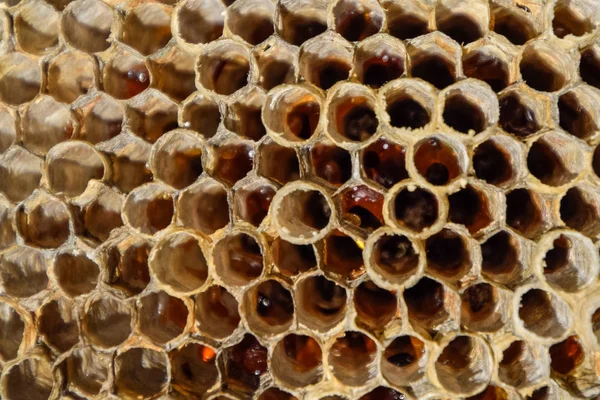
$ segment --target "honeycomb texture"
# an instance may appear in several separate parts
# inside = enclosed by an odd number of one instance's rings
[[[86,399],[174,399],[551,400],[600,397],[600,216],[600,6],[593,0],[1,0],[0,23],[0,397],[5,400]]]

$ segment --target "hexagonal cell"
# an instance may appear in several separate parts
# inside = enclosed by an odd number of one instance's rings
[[[150,257],[149,266],[154,277],[164,286],[175,292],[179,292],[186,293],[197,290],[203,286],[207,279],[209,274],[207,261],[198,238],[187,232],[177,232],[166,237],[156,244]]]
[[[326,90],[333,86],[336,82],[347,80],[352,66],[352,49],[350,45],[338,36],[332,33],[328,32],[311,39],[304,44],[301,49],[299,59],[299,72],[302,77],[309,82],[322,89]]]
[[[471,234],[475,234],[490,225],[493,221],[492,213],[488,196],[490,193],[484,190],[469,184],[467,186],[452,194],[447,198],[450,206],[448,217],[451,222],[463,225],[468,229]]]
[[[341,205],[340,211],[343,219],[353,225],[369,233],[380,227],[384,224],[382,212],[383,202],[383,194],[365,185],[354,185],[342,191],[338,195]]]
[[[504,139],[492,138],[478,145],[473,152],[472,163],[476,177],[490,184],[498,186],[502,186],[514,180],[518,173],[514,167],[515,158],[513,156],[515,148],[514,144],[508,139]]]
[[[422,277],[416,284],[409,288],[404,290],[403,297],[407,306],[409,319],[412,324],[434,332],[446,325],[452,324],[456,316],[456,312],[455,308],[458,301],[458,296],[449,290],[441,283],[427,277]]]
[[[185,100],[180,111],[179,117],[181,126],[185,128],[193,130],[199,133],[206,138],[210,138],[215,135],[221,121],[221,114],[217,100],[205,93],[195,93]]]
[[[117,50],[106,55],[106,62],[102,70],[102,74],[103,90],[110,95],[118,99],[128,99],[144,91],[150,84],[150,73],[143,59],[129,52],[122,50]]]
[[[159,52],[150,58],[148,63],[152,78],[152,87],[166,94],[174,100],[179,102],[184,100],[196,90],[195,83],[195,59],[192,54],[187,52],[178,46],[171,46]]]
[[[27,247],[14,247],[0,254],[0,280],[2,284],[2,288],[8,295],[16,297],[30,297],[46,289],[48,285],[48,277],[46,273],[47,266],[45,256],[40,251]]]
[[[328,4],[326,0],[282,0],[278,2],[278,12],[277,31],[282,38],[289,43],[299,46],[306,41],[326,31],[328,26],[326,21]]]
[[[527,167],[530,173],[542,183],[551,186],[560,186],[566,184],[576,178],[581,172],[583,168],[583,157],[579,146],[575,141],[568,137],[559,134],[551,133],[546,133],[531,144],[527,157]]]
[[[560,127],[572,135],[582,139],[588,139],[598,131],[598,126],[595,120],[596,114],[596,110],[594,106],[598,100],[597,94],[587,86],[581,86],[561,95],[558,100],[559,121]]]
[[[448,282],[453,283],[460,281],[465,275],[469,273],[473,265],[472,257],[470,249],[471,246],[465,233],[454,229],[445,228],[426,239],[425,246],[427,265],[426,270],[430,273]]]
[[[261,238],[244,232],[232,232],[223,238],[214,245],[213,256],[217,275],[226,283],[231,285],[242,286],[247,284],[253,281],[262,275],[264,266],[262,242]]]
[[[0,251],[5,249],[13,245],[16,241],[16,233],[14,225],[13,227],[14,213],[14,206],[4,195],[0,194]]]
[[[294,313],[294,303],[289,288],[285,284],[273,279],[263,281],[257,285],[252,287],[245,291],[242,304],[249,329],[264,337],[281,333],[289,329],[293,321]]]
[[[325,257],[324,264],[320,267],[329,277],[343,284],[347,284],[357,279],[365,273],[365,268],[362,255],[363,242],[338,230],[334,230],[325,240]]]
[[[437,29],[449,36],[460,44],[468,44],[484,36],[487,30],[490,17],[488,3],[482,0],[459,1],[461,0],[443,0],[435,6],[435,16]]]
[[[565,225],[588,236],[595,236],[600,228],[597,223],[595,216],[598,212],[598,194],[595,188],[587,185],[579,185],[571,188],[563,194],[560,200],[559,211],[561,220],[565,223]]]
[[[521,138],[535,133],[541,129],[544,123],[543,118],[546,111],[544,105],[528,93],[520,90],[514,90],[500,96],[499,107],[500,105],[499,125],[507,132]]]
[[[521,261],[521,254],[524,250],[519,239],[514,234],[507,230],[502,230],[486,239],[481,245],[482,261],[482,274],[491,281],[502,284],[517,284],[524,278],[523,273],[527,267]]]
[[[274,32],[273,17],[275,10],[275,6],[270,0],[238,0],[227,9],[227,26],[232,33],[238,36],[251,45],[256,45],[262,42],[266,39]]]
[[[123,107],[111,97],[102,93],[98,93],[88,97],[81,97],[73,106],[74,111],[81,125],[76,137],[94,144],[112,139],[120,133],[123,125]]]
[[[350,179],[352,174],[352,162],[350,154],[348,151],[333,144],[319,143],[311,148],[310,153],[310,159],[314,175],[336,186],[340,186]]]
[[[207,89],[211,90],[220,95],[230,95],[249,84],[254,76],[252,61],[252,56],[247,48],[237,42],[230,39],[225,39],[212,42],[203,47],[199,55],[197,69],[199,76],[199,83]]]
[[[300,167],[298,157],[294,149],[282,146],[273,141],[267,140],[261,144],[258,150],[257,164],[257,173],[265,177],[282,185],[300,178]]]
[[[54,257],[52,270],[53,270],[56,280],[61,290],[68,296],[74,297],[86,294],[95,289],[99,279],[100,269],[97,263],[87,254],[83,251],[74,248],[66,250],[60,252]]]
[[[193,44],[206,43],[211,42],[219,38],[223,32],[225,8],[220,0],[187,0],[182,2],[175,12],[177,21],[174,25],[176,28],[173,33],[185,42]]]
[[[352,41],[361,41],[372,35],[376,34],[383,27],[384,14],[383,10],[376,0],[339,0],[332,6],[333,20],[333,29],[347,40]]]
[[[537,193],[525,188],[517,188],[506,194],[506,223],[511,227],[527,237],[533,237],[544,228],[544,216],[543,201]]]
[[[15,141],[17,133],[17,115],[15,111],[6,106],[0,106],[0,154],[1,154],[8,150],[11,145]]]
[[[84,336],[94,345],[101,348],[111,348],[119,345],[125,341],[130,335],[132,331],[131,321],[132,319],[132,311],[129,305],[114,297],[105,295],[94,299],[85,304],[85,313],[81,321],[81,329]]]
[[[341,322],[345,317],[347,298],[346,290],[332,281],[320,275],[314,275],[299,281],[294,292],[296,309],[298,319],[299,323],[311,329],[323,332],[330,330]]]
[[[548,42],[537,41],[527,46],[523,52],[520,64],[521,75],[526,84],[530,87],[538,91],[553,92],[558,91],[570,82],[572,74],[571,68],[569,65],[570,57],[560,49]]]
[[[363,174],[369,179],[382,186],[388,189],[398,182],[409,177],[406,169],[405,156],[406,148],[400,144],[398,144],[385,138],[380,139],[362,150],[360,159]]]
[[[284,275],[289,277],[293,277],[313,269],[317,266],[317,260],[316,251],[313,245],[297,245],[286,241],[278,237],[271,244],[271,251],[273,262],[279,272]]]
[[[31,321],[26,314],[21,314],[21,310],[15,308],[13,304],[5,301],[0,301],[0,328],[5,332],[9,332],[12,334],[4,336],[0,342],[0,356],[4,362],[14,359],[18,356],[19,349],[23,346],[28,344],[23,342],[27,340],[26,336],[31,326]]]
[[[434,98],[435,94],[433,88],[425,83],[417,80],[409,79],[403,79],[391,82],[383,87],[380,92],[384,102],[385,102],[386,114],[384,114],[385,120],[391,127],[395,128],[412,130],[422,128],[428,125],[431,121],[434,110]]]
[[[63,14],[61,22],[62,27],[62,31],[67,42],[78,49],[88,53],[105,51],[110,45],[110,40],[112,21],[112,10],[108,5],[101,1],[97,0],[79,0],[70,4]]]
[[[442,89],[452,84],[456,81],[458,72],[457,65],[461,55],[460,49],[456,43],[446,36],[437,31],[417,38],[411,43],[408,49],[411,60],[411,68],[410,72],[412,77],[420,78],[430,83],[438,89]]]
[[[516,340],[507,344],[507,347],[503,350],[502,357],[499,363],[498,372],[500,380],[512,386],[519,387],[526,387],[537,381],[543,376],[548,373],[547,370],[548,357],[546,348],[540,349],[540,345],[532,345],[522,340]]]
[[[21,123],[22,129],[22,141],[25,147],[36,153],[44,154],[55,145],[62,142],[70,139],[75,134],[78,129],[78,123],[74,114],[67,105],[60,103],[50,96],[44,95],[39,97],[28,105],[22,117]]]
[[[149,339],[156,344],[163,345],[181,335],[184,331],[186,327],[188,318],[188,309],[184,301],[176,297],[169,296],[167,293],[161,291],[147,294],[138,301],[138,325],[141,334]]]
[[[43,340],[52,348],[56,350],[60,353],[64,353],[79,342],[78,309],[72,301],[61,297],[59,297],[44,304],[37,312],[37,320],[39,332]]]
[[[24,200],[38,187],[41,179],[42,171],[42,160],[21,147],[14,146],[0,156],[0,190],[11,200],[17,202]]]
[[[143,139],[152,143],[156,142],[163,134],[178,127],[177,114],[178,110],[177,105],[161,93],[155,90],[150,90],[139,96],[125,106],[125,111],[128,125],[132,132]]]
[[[522,45],[535,37],[539,34],[537,25],[534,20],[535,16],[532,16],[531,11],[527,6],[517,4],[517,7],[503,7],[496,5],[493,6],[493,30],[498,34],[503,36],[515,45]]]
[[[382,333],[387,325],[397,316],[398,310],[397,299],[395,293],[379,287],[371,281],[365,281],[355,288],[353,298],[355,307],[357,314],[355,320],[357,324],[377,334]]]
[[[66,103],[70,103],[76,100],[79,96],[84,95],[93,90],[97,84],[96,77],[96,64],[94,59],[89,55],[75,51],[71,51],[62,53],[51,60],[48,66],[48,93],[58,100]]]
[[[174,213],[174,205],[173,196],[169,188],[163,185],[155,183],[151,183],[139,187],[133,190],[127,197],[123,206],[123,213],[125,218],[125,222],[141,232],[147,234],[153,234],[168,227],[172,221]]]
[[[594,29],[594,22],[592,19],[595,13],[587,7],[584,2],[575,2],[562,0],[558,0],[554,6],[554,12],[552,24],[554,35],[560,38],[563,38],[568,35],[579,37],[589,33]]]
[[[205,179],[189,187],[180,194],[177,205],[177,219],[184,227],[197,230],[205,234],[209,235],[226,226],[230,220],[226,188],[220,183],[211,179]]]
[[[270,91],[265,102],[263,109],[263,121],[275,140],[279,138],[286,144],[291,145],[296,142],[301,142],[310,139],[320,127],[322,104],[322,97],[320,93],[309,86],[301,85],[282,85]]]
[[[549,351],[551,359],[551,368],[553,372],[562,375],[568,375],[573,373],[584,361],[585,353],[579,338],[576,336],[570,336],[565,340],[550,347]]]
[[[110,355],[105,353],[96,351],[91,347],[83,347],[74,350],[63,362],[62,366],[64,374],[68,383],[67,387],[71,390],[73,390],[89,396],[95,396],[100,392],[104,384],[108,378],[110,366],[112,359]]]
[[[381,276],[387,281],[397,284],[402,283],[416,272],[419,267],[420,257],[421,250],[417,247],[415,243],[405,236],[389,232],[378,235],[373,235],[371,240],[373,244],[370,252],[370,259],[367,261],[369,269]]]
[[[13,52],[0,57],[0,99],[6,103],[13,105],[19,105],[31,101],[40,91],[42,79],[42,73],[40,67],[37,62],[22,53],[17,52]]]
[[[376,107],[376,100],[371,91],[364,86],[353,83],[348,83],[335,86],[337,87],[329,92],[326,105],[329,123],[328,128],[328,132],[332,139],[338,143],[365,142],[375,135],[379,126],[379,120],[375,111]]]
[[[121,40],[143,54],[148,55],[165,46],[171,38],[171,31],[170,27],[171,19],[171,8],[156,2],[150,3],[143,3],[128,11],[123,22],[121,36]]]
[[[214,162],[210,172],[212,176],[230,186],[235,185],[238,181],[242,179],[253,169],[255,152],[253,147],[250,143],[238,141],[232,141],[218,145],[212,147]]]
[[[460,82],[448,88],[442,95],[445,99],[443,114],[442,115],[444,124],[461,133],[468,134],[478,134],[497,123],[499,118],[499,104],[496,95],[488,86],[477,80],[469,79]]]
[[[554,294],[539,288],[531,288],[520,293],[520,300],[518,304],[518,317],[526,330],[542,338],[558,338],[565,334],[569,329],[572,321],[569,306],[561,298]]]
[[[476,391],[485,387],[490,379],[493,359],[484,340],[477,337],[464,335],[459,335],[449,342],[444,348],[435,363],[435,369],[441,384],[448,390],[458,393],[468,393]]]
[[[234,194],[234,212],[237,217],[246,222],[258,227],[268,214],[270,204],[277,189],[276,187],[265,180],[255,180],[255,181],[236,190]]]
[[[464,168],[461,162],[464,158],[464,150],[459,143],[448,140],[444,140],[442,136],[433,136],[418,142],[415,146],[414,155],[413,159],[417,172],[431,184],[437,186],[443,186],[450,183],[459,177],[464,173]]]
[[[408,0],[401,3],[391,2],[385,4],[387,16],[387,26],[389,34],[399,39],[410,39],[427,34],[429,31],[429,15],[430,11],[428,5],[418,0]]]
[[[600,80],[599,76],[600,66],[600,58],[598,55],[598,51],[597,46],[591,46],[582,50],[581,55],[579,67],[579,72],[581,77],[583,81],[596,88],[600,88]]]
[[[259,73],[258,84],[266,90],[270,90],[275,87],[281,84],[290,84],[296,82],[296,68],[298,52],[297,48],[286,43],[280,38],[276,36],[272,36],[254,50],[254,56],[258,65]]]
[[[415,336],[403,335],[395,338],[386,348],[383,353],[381,368],[383,376],[392,384],[400,386],[405,386],[420,379],[425,373],[425,365],[427,361],[427,354],[424,342]]]
[[[226,116],[224,120],[224,124],[226,128],[245,138],[255,141],[259,140],[267,133],[264,125],[261,119],[262,108],[265,101],[266,96],[263,90],[252,86],[249,90],[242,91],[233,103],[228,104]]]
[[[67,241],[70,235],[70,220],[71,216],[67,207],[62,201],[42,191],[36,191],[24,202],[19,206],[16,212],[16,225],[20,235],[26,243],[32,246],[44,248],[57,248]]]
[[[0,383],[2,387],[6,400],[17,400],[25,398],[29,400],[45,400],[49,399],[53,391],[54,382],[55,384],[51,363],[43,356],[35,355],[30,357],[21,359],[6,366],[3,370],[2,377]]]
[[[71,200],[71,210],[74,215],[76,234],[94,245],[107,239],[113,230],[123,225],[121,213],[123,198],[117,191],[97,181],[91,181],[88,185],[86,190],[76,199]]]
[[[220,356],[224,366],[224,377],[223,381],[229,386],[235,387],[243,391],[252,392],[258,389],[260,384],[261,378],[269,369],[267,361],[268,357],[267,348],[262,346],[258,340],[251,334],[246,334],[240,342],[233,346],[224,349]]]
[[[59,22],[60,14],[44,2],[30,2],[21,7],[18,12],[14,15],[13,20],[15,31],[15,37],[21,48],[28,53],[39,55],[49,52],[58,44]]]
[[[205,393],[218,382],[219,374],[216,365],[216,356],[213,348],[198,342],[190,342],[173,350],[169,353],[169,357],[171,366],[171,383],[178,389],[189,395],[200,395]]]
[[[399,78],[404,75],[406,70],[407,56],[405,46],[401,41],[383,34],[380,34],[360,42],[355,52],[354,61],[354,73],[359,81],[373,88],[379,88],[388,82]]]
[[[332,373],[341,383],[350,386],[362,386],[375,376],[376,371],[375,364],[378,350],[376,342],[368,336],[358,331],[347,331],[335,341],[329,350],[329,355],[328,359]]]
[[[271,359],[272,370],[274,375],[288,386],[295,387],[305,387],[319,382],[322,378],[323,373],[322,362],[322,351],[318,342],[313,337],[304,335],[293,334],[289,334],[276,344]]]
[[[506,49],[499,46],[482,42],[480,46],[474,46],[463,54],[462,63],[465,76],[486,82],[495,92],[499,92],[511,84],[514,80],[511,65],[513,62],[512,53],[509,53]]]
[[[156,395],[164,390],[168,382],[168,360],[166,354],[161,351],[154,350],[149,348],[138,347],[128,349],[119,353],[115,358],[115,384],[117,393],[122,396],[135,398],[144,397],[150,397]]]
[[[407,187],[401,187],[393,196],[390,206],[390,212],[392,220],[397,224],[415,231],[419,232],[429,228],[437,222],[440,217],[440,213],[439,200],[435,194],[426,189],[420,188],[411,189]]]
[[[133,236],[128,237],[118,237],[113,241],[109,242],[103,252],[103,262],[107,272],[105,278],[107,284],[121,291],[128,296],[136,295],[143,291],[150,282],[150,277],[148,267],[148,259],[151,248],[151,244],[142,239]]]
[[[154,151],[151,156],[150,163],[154,176],[177,189],[182,189],[194,183],[203,172],[202,162],[203,148],[203,143],[194,133],[183,130],[176,130],[168,133],[163,136],[157,141]]]
[[[461,298],[461,324],[471,330],[483,332],[494,332],[502,328],[506,321],[508,316],[506,311],[508,307],[506,294],[496,287],[488,283],[483,282],[472,285],[463,291]]]
[[[199,293],[195,299],[195,309],[194,313],[195,317],[196,325],[201,332],[204,332],[213,337],[219,339],[225,338],[232,334],[238,326],[241,319],[238,310],[238,302],[224,287],[213,285],[203,292]]]

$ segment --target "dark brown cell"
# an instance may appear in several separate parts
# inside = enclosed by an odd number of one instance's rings
[[[379,88],[388,82],[401,77],[404,72],[404,59],[400,55],[392,54],[385,52],[380,52],[363,62],[362,67],[362,74],[361,81],[372,88]]]
[[[286,8],[280,6],[280,11],[283,27],[281,34],[284,40],[294,45],[299,46],[308,40],[326,31],[327,29],[327,25],[325,21],[319,18],[314,17],[312,18],[304,16],[299,13],[292,13]]]
[[[303,273],[316,267],[317,265],[315,250],[312,245],[296,245],[277,237],[271,246],[271,251],[274,263],[280,273],[290,277]]]
[[[545,255],[544,259],[545,265],[544,270],[544,274],[551,274],[559,271],[567,267],[569,260],[569,255],[573,244],[569,238],[565,235],[561,235],[553,241],[553,246]]]
[[[352,67],[350,63],[339,59],[331,58],[333,59],[327,59],[321,60],[310,65],[311,75],[311,80],[314,84],[322,89],[326,90],[332,87],[336,83],[348,79],[350,71]]]
[[[294,312],[294,304],[290,292],[276,280],[267,280],[258,285],[251,296],[250,302],[254,305],[252,312],[263,322],[269,326],[278,326],[285,325],[291,322]]]
[[[517,94],[511,93],[501,98],[499,103],[500,109],[499,124],[506,132],[511,133],[519,137],[526,137],[536,132],[542,128],[538,123],[536,114],[533,110],[523,103]]]
[[[215,261],[217,273],[227,282],[239,285],[246,284],[260,276],[263,270],[263,257],[261,247],[255,238],[245,233],[239,233],[232,236],[225,237],[215,247]]]
[[[261,160],[258,166],[258,174],[274,181],[282,185],[300,178],[300,167],[296,151],[292,148],[287,148],[274,142],[265,144],[259,148],[259,159]]]
[[[544,54],[534,51],[529,52],[525,52],[520,63],[520,69],[522,77],[528,86],[539,91],[553,92],[561,89],[567,82],[566,76],[547,61]]]
[[[259,187],[238,190],[235,195],[236,199],[236,210],[240,218],[249,223],[257,227],[260,225],[268,213],[271,202],[275,194],[275,190],[273,187],[264,185]]]
[[[361,5],[361,7],[356,7],[357,3],[345,4],[341,1],[333,10],[335,18],[335,29],[339,34],[349,41],[360,41],[376,33],[381,29],[383,21],[382,14]]]
[[[510,234],[505,231],[500,231],[489,238],[481,246],[483,261],[482,265],[483,273],[493,279],[498,275],[511,274],[518,265],[518,250],[516,241]]]
[[[365,273],[365,269],[362,254],[362,250],[359,246],[354,238],[346,235],[339,231],[335,231],[325,239],[325,264],[321,267],[325,272],[333,278],[340,281],[345,282],[353,281]]]
[[[560,126],[569,133],[581,139],[586,139],[594,133],[597,129],[597,125],[589,111],[580,103],[574,92],[568,92],[559,97],[558,106],[560,122]]]
[[[446,278],[457,279],[461,276],[471,267],[469,253],[464,239],[456,232],[444,228],[443,230],[429,237],[425,242],[427,261],[427,268],[434,273]]]
[[[412,243],[407,237],[399,235],[389,235],[387,234],[380,237],[375,244],[373,249],[374,263],[388,279],[395,277],[401,278],[413,272],[418,267],[419,257]]]
[[[231,186],[244,177],[252,170],[254,153],[253,149],[250,145],[239,143],[241,144],[230,144],[219,146],[215,148],[215,166],[213,172],[214,177],[222,181]]]
[[[437,186],[442,186],[447,184],[456,178],[461,174],[461,169],[456,152],[450,145],[442,141],[438,137],[433,137],[419,143],[414,155],[414,162],[418,172],[430,183]]]
[[[358,186],[354,186],[345,190],[341,195],[341,209],[343,218],[350,223],[370,232],[376,229],[384,224],[382,212],[383,202],[383,195],[370,187],[363,185]]]
[[[583,81],[597,88],[600,88],[600,57],[597,56],[593,48],[588,48],[581,53],[580,65],[579,66],[579,71]]]
[[[322,351],[317,341],[311,336],[290,334],[283,339],[283,343],[284,353],[295,370],[300,373],[306,373],[319,367],[322,363]]]
[[[446,346],[439,357],[437,363],[447,366],[454,370],[460,370],[466,368],[472,362],[473,352],[473,345],[474,347],[473,339],[468,336],[458,336]]]
[[[226,384],[243,390],[255,391],[259,386],[261,376],[268,371],[267,357],[268,359],[267,349],[260,344],[254,336],[246,334],[241,342],[232,347],[225,349],[222,354],[225,371],[224,372]]]
[[[413,60],[411,70],[411,75],[416,78],[420,78],[430,83],[438,89],[442,89],[454,83],[456,79],[456,72],[454,64],[441,56],[433,54],[424,54]]]
[[[540,206],[536,197],[527,189],[522,188],[520,189],[515,189],[507,194],[506,199],[506,221],[508,225],[526,235],[534,232],[538,226],[542,223],[542,218]]]
[[[344,384],[354,386],[360,386],[367,382],[375,373],[373,363],[377,355],[377,345],[369,336],[357,331],[346,331],[343,337],[338,338],[331,348],[329,354],[329,362],[333,375]]]
[[[368,393],[360,397],[359,400],[405,400],[406,396],[401,392],[395,390],[384,386],[379,386]]]
[[[478,190],[471,185],[467,185],[466,187],[451,195],[448,198],[450,208],[449,213],[449,220],[455,223],[464,225],[471,233],[475,233],[489,225],[493,219],[490,211],[487,197],[483,191]]]
[[[592,166],[593,170],[596,175],[596,176],[600,177],[600,145],[598,145],[594,151],[592,159]]]
[[[491,285],[487,283],[480,283],[471,286],[466,289],[461,296],[463,313],[465,311],[471,320],[481,320],[487,318],[494,312],[499,300],[497,290]]]
[[[468,134],[470,131],[474,131],[475,134],[479,133],[486,129],[487,125],[486,116],[480,107],[462,95],[458,94],[459,95],[452,95],[446,98],[443,114],[443,118],[445,123],[452,128],[462,133]]]
[[[405,156],[406,149],[400,145],[383,138],[370,145],[362,151],[362,167],[366,177],[388,189],[401,180],[408,178],[408,172],[406,171]]]
[[[307,278],[306,280],[302,281],[295,293],[298,316],[300,321],[313,329],[317,329],[320,331],[326,331],[335,325],[344,318],[346,308],[347,296],[345,289],[334,282],[320,275]]]
[[[540,180],[544,184],[552,186],[558,186],[568,182],[573,178],[573,174],[568,171],[562,159],[552,146],[542,139],[532,144],[527,155],[527,166],[531,174]]]
[[[437,26],[438,30],[446,34],[459,43],[464,45],[472,42],[482,37],[483,35],[483,31],[477,22],[467,14],[459,13],[455,13],[437,21]]]
[[[305,101],[293,105],[287,113],[285,117],[284,131],[301,140],[309,139],[314,133],[318,124],[320,116],[320,108],[319,103],[312,101]]]
[[[395,293],[379,287],[374,283],[370,281],[366,281],[356,288],[354,292],[354,303],[357,313],[356,322],[375,332],[381,332],[385,327],[395,316],[397,312],[397,299]]]
[[[408,39],[427,34],[429,32],[428,21],[420,16],[413,14],[403,12],[399,12],[398,14],[392,16],[388,15],[388,31],[390,35],[403,40]]]
[[[560,206],[559,210],[561,219],[568,227],[584,233],[588,233],[588,229],[595,229],[596,219],[596,207],[587,200],[582,190],[576,187],[575,187],[568,190],[564,195],[560,201]]]
[[[296,397],[278,388],[272,387],[261,393],[257,400],[298,400]]]
[[[335,108],[335,115],[336,131],[345,138],[352,141],[365,141],[375,134],[379,124],[376,114],[372,107],[365,98],[353,97],[344,100]]]
[[[498,8],[494,15],[494,24],[493,28],[495,32],[507,38],[511,42],[516,45],[523,45],[531,39],[538,35],[531,21],[524,16],[518,14],[507,9]]]
[[[428,110],[419,102],[411,98],[401,97],[401,98],[388,102],[386,111],[390,117],[390,122],[391,126],[399,128],[417,129],[426,126],[430,121],[430,115]]]
[[[387,362],[399,368],[403,368],[416,364],[425,354],[425,344],[419,339],[413,336],[404,335],[396,338],[385,350],[383,356]]]
[[[429,227],[435,223],[438,218],[438,201],[434,194],[424,189],[418,189],[411,191],[404,189],[397,195],[394,201],[394,211],[395,217],[401,225],[404,225],[413,230],[420,231]]]
[[[551,359],[551,367],[554,372],[562,375],[566,375],[570,373],[580,365],[584,360],[585,354],[582,346],[577,336],[570,336],[565,340],[550,347],[549,351]]]
[[[447,318],[448,314],[444,307],[445,288],[442,284],[430,278],[424,277],[415,285],[410,288],[405,290],[403,296],[408,309],[408,313],[410,318],[420,324],[430,328]]]
[[[312,167],[315,175],[336,186],[343,184],[351,177],[352,171],[352,162],[351,157],[348,151],[335,145],[323,144],[319,143],[312,148],[310,154]]]
[[[512,166],[510,153],[494,141],[488,140],[477,147],[473,155],[473,166],[476,176],[490,184],[496,185],[500,185],[508,181],[513,178],[514,174]]]
[[[501,59],[491,54],[487,54],[482,51],[474,52],[463,59],[463,68],[464,74],[468,77],[481,80],[489,84],[492,89],[497,93],[509,85],[509,74],[508,65]]]

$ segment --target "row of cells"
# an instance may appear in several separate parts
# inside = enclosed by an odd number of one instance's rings
[[[414,0],[399,3],[391,2],[381,5],[376,0],[338,0],[328,9],[328,1],[302,1],[282,0],[276,3],[268,0],[240,0],[228,7],[218,0],[184,0],[174,8],[170,4],[152,3],[126,5],[113,19],[113,11],[110,6],[98,0],[81,0],[70,3],[57,0],[51,0],[52,7],[43,2],[30,2],[17,7],[13,15],[15,36],[21,48],[28,53],[39,55],[50,53],[59,43],[59,33],[71,46],[88,53],[101,52],[109,48],[111,41],[115,39],[132,47],[144,55],[152,54],[167,45],[174,35],[182,44],[202,44],[217,40],[224,35],[234,35],[253,46],[264,41],[276,31],[286,42],[298,46],[330,28],[349,41],[361,41],[383,30],[400,39],[410,39],[438,30],[459,43],[467,44],[485,36],[489,27],[516,45],[521,45],[541,34],[540,15],[545,12],[539,5],[529,8],[524,6],[510,7],[492,5],[491,14],[488,1],[480,0],[462,3],[452,0],[445,0],[436,5],[434,18],[430,18],[431,7]],[[595,26],[593,10],[579,2],[560,0],[554,6],[552,30],[555,37],[560,38],[570,35],[578,37],[592,32]],[[11,1],[9,5],[18,5],[19,1]]]

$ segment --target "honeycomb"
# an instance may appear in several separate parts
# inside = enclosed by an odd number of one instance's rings
[[[600,397],[600,4],[591,0],[1,0],[0,25],[0,398],[7,400],[84,399],[437,400],[545,400]]]

